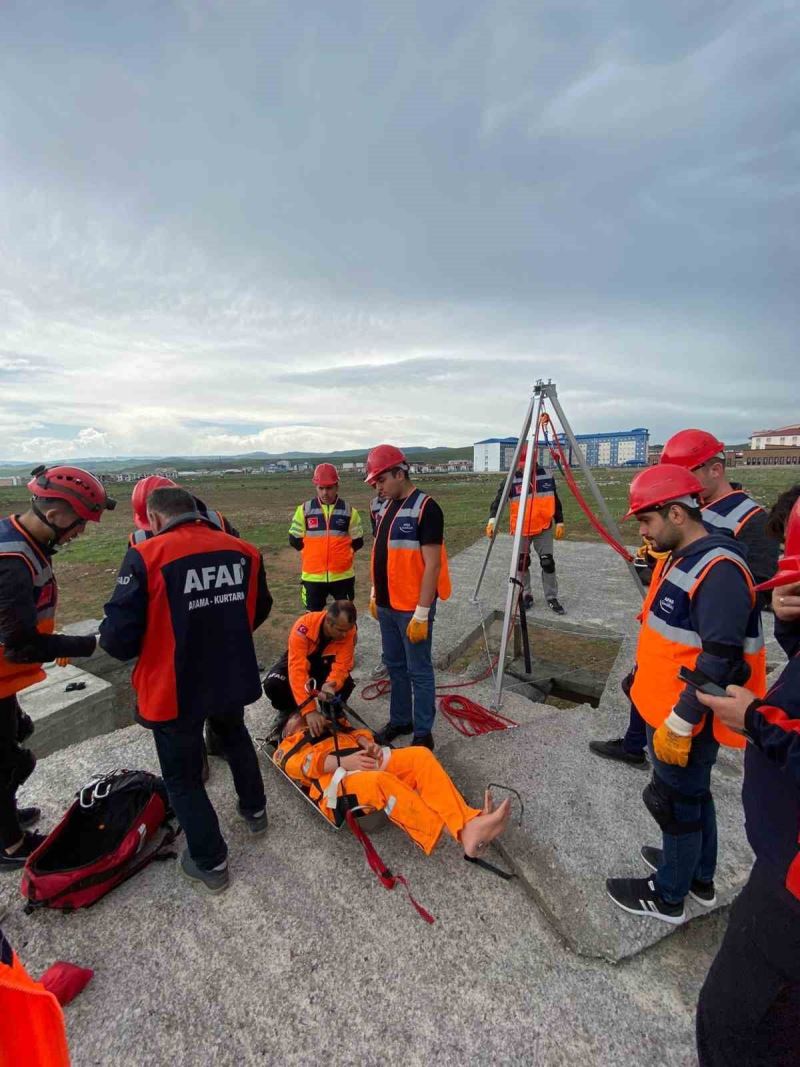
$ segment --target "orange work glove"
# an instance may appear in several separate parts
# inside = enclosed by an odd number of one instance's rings
[[[688,762],[692,741],[692,726],[673,712],[653,734],[653,747],[656,757],[663,763],[685,767]]]
[[[71,661],[69,657],[57,657],[55,660],[55,664],[59,667],[65,667],[69,665]]]
[[[563,539],[565,535],[565,526],[563,522],[555,524],[555,529],[554,538],[559,541]]]
[[[369,609],[369,613],[376,621],[378,618],[378,614],[374,587],[372,587],[370,591]]]
[[[493,517],[488,520],[485,530],[485,534],[487,538],[491,539],[493,535],[496,519]]]
[[[428,617],[430,608],[417,605],[411,620],[410,620],[406,630],[407,637],[411,643],[419,643],[427,639],[429,632],[429,626]]]

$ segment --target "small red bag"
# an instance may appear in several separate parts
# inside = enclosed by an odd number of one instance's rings
[[[46,990],[54,995],[62,1007],[69,1004],[85,987],[93,977],[94,971],[89,968],[83,968],[65,961],[55,961],[41,976],[39,980]]]

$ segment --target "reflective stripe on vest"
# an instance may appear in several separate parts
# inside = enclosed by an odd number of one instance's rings
[[[686,684],[677,677],[681,667],[694,668],[702,649],[702,640],[691,621],[691,601],[711,568],[724,560],[732,561],[744,574],[754,601],[752,576],[739,555],[722,547],[716,547],[703,552],[697,557],[682,557],[677,562],[669,561],[653,579],[652,595],[648,592],[637,651],[637,670],[631,689],[631,700],[647,722],[655,729],[662,724],[677,703]],[[747,686],[760,697],[766,691],[766,660],[760,613],[754,605],[749,617],[743,641],[743,655],[751,671]],[[715,739],[730,747],[744,748],[744,739],[714,718],[713,726]],[[693,731],[697,734],[702,728],[702,721]]]
[[[30,572],[36,601],[36,628],[40,633],[48,634],[53,632],[58,593],[57,585],[50,561],[44,552],[36,546],[14,518],[8,517],[0,521],[0,557],[23,559]],[[0,644],[0,697],[9,696],[44,679],[46,675],[39,664],[19,664],[6,661]]]
[[[762,512],[763,508],[744,492],[736,490],[714,502],[705,506],[702,510],[702,517],[704,525],[712,532],[723,530],[737,536],[745,524],[758,512]]]
[[[303,504],[304,525],[302,559],[302,581],[332,582],[354,577],[353,562],[354,555],[350,530],[352,506],[339,497],[327,515],[324,507],[316,497]]]
[[[413,611],[418,603],[425,566],[419,538],[419,523],[429,497],[420,490],[415,488],[394,516],[388,533],[387,550],[387,572],[390,604],[393,609],[401,611]],[[446,549],[443,543],[441,549],[441,568],[437,585],[437,596],[444,601],[450,597],[451,587]],[[385,510],[381,515],[379,526],[385,520],[386,514]]]
[[[522,535],[527,537],[536,536],[550,526],[555,515],[555,483],[552,476],[545,472],[535,475],[535,492],[527,499]],[[523,486],[523,472],[518,470],[513,478],[510,493],[510,505],[509,514],[511,535],[515,533],[521,495]]]

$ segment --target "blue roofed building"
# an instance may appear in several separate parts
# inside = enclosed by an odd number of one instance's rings
[[[589,467],[607,467],[646,466],[648,461],[649,429],[640,427],[625,431],[616,431],[575,435]],[[474,446],[474,472],[508,472],[517,441],[516,437],[495,437],[476,442]],[[579,466],[578,460],[563,433],[558,436],[571,466]],[[539,441],[540,451],[540,461],[544,467],[555,465],[543,439]]]

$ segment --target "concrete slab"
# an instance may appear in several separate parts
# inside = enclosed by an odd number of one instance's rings
[[[414,893],[438,918],[433,928],[423,924],[400,891],[384,892],[367,868],[356,840],[331,830],[270,767],[264,770],[271,822],[268,835],[254,843],[235,815],[235,800],[225,766],[213,759],[209,789],[230,846],[233,885],[221,898],[203,898],[178,877],[172,863],[155,864],[90,909],[65,916],[54,912],[23,915],[15,877],[0,877],[0,912],[8,905],[3,929],[35,975],[59,957],[95,968],[95,979],[66,1011],[74,1067],[104,1064],[132,1067],[192,1067],[201,1061],[220,1065],[305,1064],[322,1058],[333,1065],[462,1063],[540,1065],[637,1063],[641,1067],[687,1067],[694,1062],[692,1020],[697,993],[724,927],[714,916],[679,932],[663,944],[617,967],[568,953],[517,882],[507,883],[465,864],[456,845],[445,840],[429,859],[393,827],[375,840],[386,861],[409,878]],[[146,730],[135,726],[61,751],[41,762],[21,801],[42,803],[45,827],[56,821],[79,786],[95,772],[119,766],[158,769],[151,739]],[[264,731],[271,715],[262,705],[248,714],[255,734]]]
[[[527,722],[515,731],[495,733],[467,741],[456,739],[441,746],[440,757],[469,797],[479,796],[485,781],[508,783],[522,794],[526,809],[522,828],[512,827],[498,847],[561,938],[577,953],[617,961],[637,953],[674,932],[675,928],[661,922],[626,915],[608,899],[605,888],[606,877],[643,877],[649,873],[638,855],[642,844],[660,845],[660,832],[642,804],[641,793],[650,776],[640,770],[604,761],[588,752],[588,740],[596,734],[595,712],[589,707],[561,711],[535,704]],[[753,860],[744,834],[741,809],[741,759],[731,754],[722,755],[714,777],[720,840],[720,859],[717,876],[719,908],[730,902],[746,880]],[[690,900],[686,908],[690,918],[709,913]]]
[[[29,743],[36,756],[41,758],[79,741],[115,730],[122,724],[115,710],[113,688],[110,683],[71,665],[63,668],[53,666],[46,669],[47,679],[22,691],[18,696],[20,706],[35,722],[35,731]],[[69,684],[83,685],[81,689],[65,692]]]

